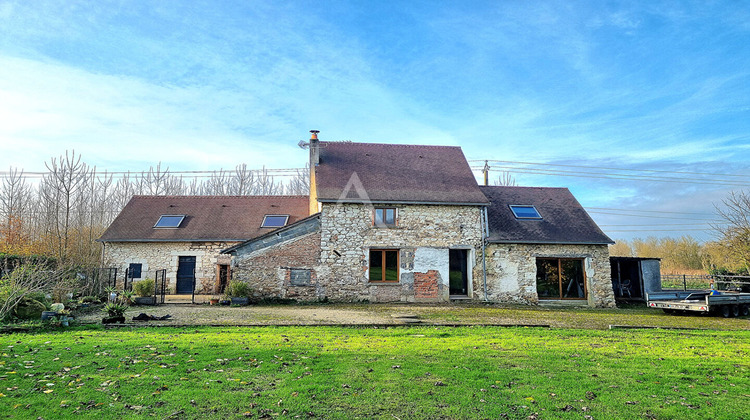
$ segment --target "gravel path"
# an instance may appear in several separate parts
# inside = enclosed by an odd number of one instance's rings
[[[546,326],[558,328],[608,329],[613,326],[632,327],[734,330],[750,330],[750,318],[724,318],[712,316],[670,316],[641,305],[632,305],[623,309],[605,309],[488,304],[476,303],[446,304],[361,304],[275,305],[254,305],[242,307],[213,306],[205,304],[168,304],[156,306],[133,306],[125,313],[127,325],[172,325],[176,326],[219,325],[394,325],[416,323],[426,325],[491,325]],[[105,314],[95,308],[90,313],[76,317],[80,323],[100,323]],[[158,321],[132,321],[133,317],[141,313],[159,317],[171,314],[170,320]]]
[[[343,325],[390,324],[401,323],[398,319],[386,314],[363,310],[356,310],[322,306],[257,306],[235,307],[180,304],[174,305],[162,305],[153,307],[143,306],[132,307],[124,314],[128,324],[178,325]],[[171,319],[164,321],[132,321],[132,318],[142,313],[159,317],[166,315],[171,315]],[[88,323],[99,323],[105,314],[99,312],[95,312],[78,317],[79,322]]]

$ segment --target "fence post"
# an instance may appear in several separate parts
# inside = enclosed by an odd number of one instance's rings
[[[683,283],[684,291],[688,290],[687,289],[686,282],[686,276],[687,275],[683,274]]]

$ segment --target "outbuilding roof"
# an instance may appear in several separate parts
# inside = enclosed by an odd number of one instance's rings
[[[568,244],[610,244],[614,243],[596,224],[567,188],[529,187],[479,186],[491,203],[488,209],[489,242],[498,243]],[[533,206],[539,214],[540,218],[518,218],[510,206]]]
[[[317,199],[322,202],[361,202],[368,200],[374,203],[406,203],[487,205],[488,201],[479,189],[477,183],[460,147],[341,142],[319,142],[319,163],[315,168]]]
[[[261,227],[266,215],[290,215],[286,224],[291,224],[308,216],[309,196],[134,196],[123,209],[98,241],[105,242],[161,242],[184,241],[242,241],[262,235],[275,229]],[[162,215],[185,215],[178,228],[154,228]]]

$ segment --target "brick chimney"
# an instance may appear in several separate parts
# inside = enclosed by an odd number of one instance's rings
[[[318,136],[319,130],[310,130],[311,136],[309,145],[310,157],[310,169],[312,169],[319,164],[319,143]]]

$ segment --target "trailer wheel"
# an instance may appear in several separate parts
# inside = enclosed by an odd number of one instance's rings
[[[740,305],[732,305],[732,316],[735,317],[741,316],[740,315],[741,310],[740,309]]]
[[[747,306],[749,305],[742,305],[740,308],[740,316],[744,316],[743,317],[750,315],[750,307]]]
[[[732,316],[733,312],[731,306],[727,305],[725,305],[721,307],[720,312],[721,310],[721,314],[724,318],[728,318]]]
[[[663,308],[663,312],[668,315],[674,315],[676,310],[670,309]]]

